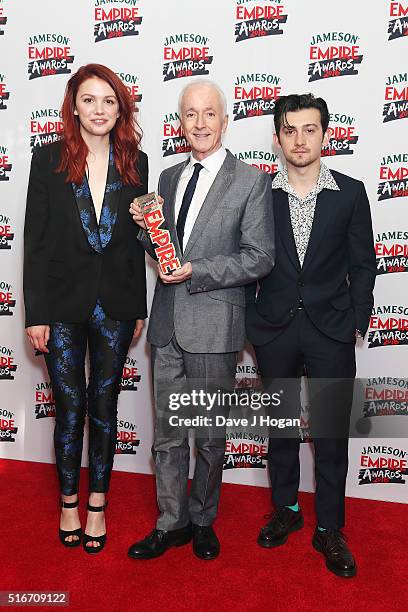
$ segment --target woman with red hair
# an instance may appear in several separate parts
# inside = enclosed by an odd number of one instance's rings
[[[54,438],[56,461],[61,491],[60,541],[67,547],[79,546],[82,538],[84,549],[90,553],[101,552],[106,540],[104,512],[116,445],[117,429],[117,401],[123,368],[131,340],[140,336],[146,314],[146,287],[144,252],[137,238],[137,228],[128,212],[130,201],[148,191],[148,158],[140,149],[140,137],[134,117],[133,102],[125,86],[114,72],[100,64],[89,64],[80,68],[68,81],[62,108],[63,132],[61,141],[34,150],[28,188],[24,236],[24,292],[27,335],[34,348],[44,353],[56,404],[56,420]],[[83,537],[78,514],[78,492],[85,414],[89,416],[89,494],[87,523]],[[88,385],[85,376],[85,357],[88,348],[90,367]]]

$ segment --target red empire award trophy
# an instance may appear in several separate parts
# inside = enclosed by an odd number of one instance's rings
[[[136,198],[137,203],[139,204],[145,221],[147,231],[154,248],[158,263],[163,274],[170,274],[181,267],[180,259],[177,255],[175,246],[171,238],[170,231],[165,228],[165,220],[162,206],[158,201],[156,193],[154,192]]]

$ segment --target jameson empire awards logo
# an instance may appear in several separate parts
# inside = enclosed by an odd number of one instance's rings
[[[163,56],[163,78],[164,82],[178,78],[209,74],[209,66],[213,63],[213,58],[210,54],[209,39],[201,34],[175,34],[167,36],[164,43]]]
[[[380,181],[378,185],[378,201],[382,201],[388,199],[404,197],[408,196],[408,153],[401,153],[397,154],[392,154],[383,157],[380,168]]]
[[[118,420],[117,438],[115,454],[125,454],[136,455],[136,449],[140,444],[140,439],[137,439],[136,427],[135,424],[128,421]]]
[[[5,10],[3,6],[1,6],[2,4],[2,0],[0,0],[0,36],[5,34],[4,26],[5,27],[7,23],[7,17],[5,14]]]
[[[133,74],[121,72],[116,73],[125,85],[134,103],[138,103],[141,102],[143,96],[141,92],[141,88],[140,81],[139,77]]]
[[[240,42],[245,40],[267,36],[283,34],[282,24],[286,23],[287,19],[287,14],[285,14],[285,8],[280,0],[236,0],[235,16],[236,20],[235,27],[235,41]]]
[[[269,174],[273,174],[277,172],[279,168],[278,163],[279,160],[277,155],[268,151],[250,150],[245,151],[234,154],[236,158],[261,170]]]
[[[6,110],[7,108],[7,100],[8,102],[10,96],[10,92],[8,90],[7,92],[7,87],[5,75],[4,75],[0,73],[0,110]]]
[[[362,63],[363,57],[360,51],[360,47],[357,43],[360,37],[354,34],[340,32],[328,32],[321,34],[317,34],[313,36],[310,44],[309,58],[311,61],[308,68],[309,82],[327,78],[337,77],[358,74],[357,66]]]
[[[165,115],[163,121],[162,157],[167,157],[172,155],[191,152],[191,148],[186,138],[182,129],[178,112],[174,112]]]
[[[408,117],[408,73],[400,73],[388,77],[386,82],[385,93],[385,103],[383,109],[383,123],[402,119]]]
[[[328,145],[323,148],[321,152],[321,157],[331,156],[350,155],[354,154],[354,147],[360,138],[356,133],[355,118],[346,114],[334,113],[330,113],[330,124],[328,128],[328,134],[330,138]]]
[[[12,169],[12,165],[10,161],[7,147],[3,146],[0,146],[0,181],[9,181],[9,174]]]
[[[95,0],[94,7],[94,43],[110,39],[139,35],[139,26],[141,25],[143,18],[140,14],[140,10],[139,6],[140,0]]]
[[[18,432],[18,428],[15,423],[15,416],[13,412],[6,410],[0,409],[0,442],[15,442],[15,436]]]
[[[376,235],[375,242],[375,247],[377,267],[377,275],[404,272],[408,272],[408,231],[393,231],[389,232],[383,232]]]
[[[407,452],[401,449],[395,448],[388,446],[373,445],[371,446],[363,447],[360,458],[359,481],[359,485],[387,483],[404,484],[405,482],[404,475],[408,475],[407,462]]]
[[[31,112],[30,123],[30,145],[32,151],[34,147],[40,147],[60,140],[63,127],[60,110],[56,109],[47,108],[43,109],[36,109]]]
[[[29,80],[52,75],[65,74],[70,74],[71,72],[69,65],[74,62],[74,55],[72,55],[70,44],[70,39],[66,36],[59,34],[51,33],[53,34],[38,34],[30,37],[28,43],[28,68]]]
[[[235,389],[244,391],[249,389],[252,390],[259,390],[261,387],[261,382],[259,369],[255,365],[247,363],[237,363],[236,370]]]
[[[55,416],[55,401],[52,390],[50,382],[45,381],[37,384],[35,388],[35,416],[36,420]]]
[[[248,432],[243,432],[235,431],[226,434],[226,447],[223,468],[225,470],[241,468],[258,468],[265,469],[267,457],[268,439],[266,436],[259,435]]]
[[[368,338],[368,348],[402,345],[408,345],[408,307],[400,305],[387,305],[374,307],[370,319]]]
[[[234,85],[234,102],[233,113],[234,121],[259,116],[270,115],[274,114],[276,100],[282,95],[281,77],[263,73],[257,73],[253,74],[244,74],[237,76]]]
[[[395,378],[391,377],[382,377],[376,378],[368,379],[365,385],[364,393],[363,416],[367,418],[370,417],[403,415],[408,416],[408,379]]]
[[[0,250],[11,250],[11,243],[14,239],[14,232],[12,228],[10,218],[5,215],[0,213]]]
[[[14,351],[9,348],[4,346],[0,346],[0,380],[14,380],[14,375],[17,369],[17,364],[15,364],[13,355]]]
[[[126,359],[122,374],[121,385],[121,391],[137,391],[138,387],[138,384],[141,380],[141,376],[138,369],[137,364],[137,360],[128,356]]]
[[[389,15],[390,19],[388,25],[388,40],[392,40],[403,37],[408,35],[408,4],[407,0],[403,2],[399,2],[391,1]]]
[[[14,298],[11,284],[0,280],[0,316],[12,316],[16,304],[16,300]]]
[[[226,435],[226,450],[224,459],[223,470],[242,468],[258,468],[265,469],[267,456],[268,438],[260,434],[237,429],[230,429]],[[260,373],[256,366],[251,363],[238,363],[236,369],[235,392],[239,394],[247,394],[251,395],[251,392],[258,392],[261,386]]]

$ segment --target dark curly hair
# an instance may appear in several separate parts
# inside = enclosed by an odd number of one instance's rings
[[[321,119],[323,134],[327,131],[329,123],[329,113],[326,101],[322,98],[316,98],[313,94],[310,93],[306,94],[292,94],[280,97],[275,104],[274,118],[274,122],[276,134],[279,140],[280,130],[282,126],[288,126],[286,115],[289,112],[295,112],[299,110],[313,108],[319,110]]]

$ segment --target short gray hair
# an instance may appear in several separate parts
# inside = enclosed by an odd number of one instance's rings
[[[202,78],[193,80],[183,87],[179,95],[178,104],[178,111],[181,118],[181,106],[183,98],[187,91],[191,88],[197,86],[207,86],[213,88],[217,93],[219,97],[225,118],[227,114],[227,102],[226,97],[224,93],[217,83],[209,79],[200,79]]]

